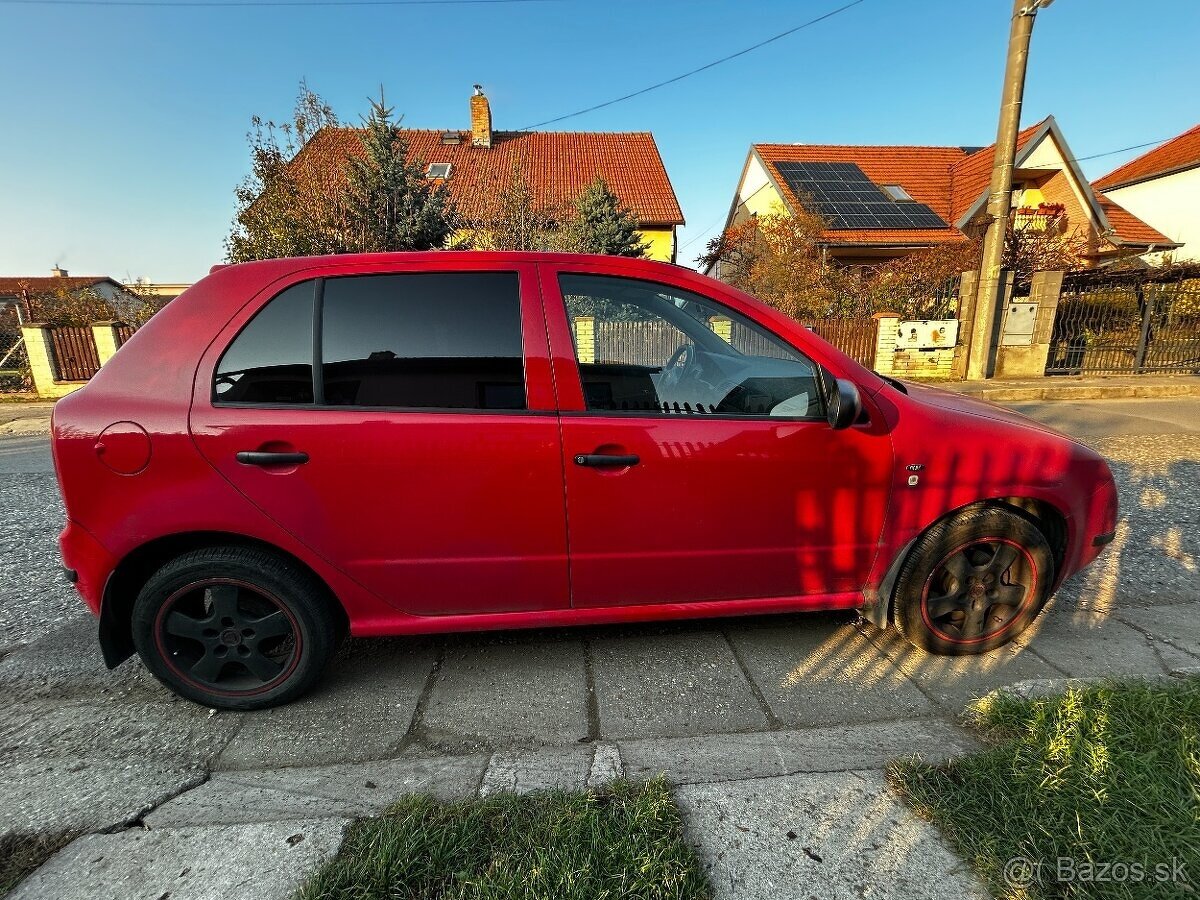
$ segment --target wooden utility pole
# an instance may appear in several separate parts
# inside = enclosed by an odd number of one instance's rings
[[[992,352],[999,301],[1004,246],[1011,207],[1013,171],[1031,34],[1037,10],[1048,6],[1054,0],[1015,0],[1011,26],[998,129],[987,210],[991,218],[984,240],[973,322],[966,351],[968,355],[967,380],[989,379],[993,373]]]

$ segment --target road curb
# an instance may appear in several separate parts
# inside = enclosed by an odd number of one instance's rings
[[[1136,376],[1127,380],[1084,383],[1063,383],[1057,379],[1046,379],[1042,382],[1029,383],[963,382],[941,383],[939,387],[990,402],[1121,399],[1164,399],[1200,396],[1200,378],[1185,376],[1179,379],[1147,381],[1139,381]]]

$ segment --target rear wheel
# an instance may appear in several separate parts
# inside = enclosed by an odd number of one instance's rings
[[[903,565],[894,594],[894,615],[897,628],[914,645],[935,653],[951,655],[982,654],[1003,645],[1024,631],[1042,609],[1054,579],[1054,559],[1046,538],[1033,520],[1019,511],[999,506],[986,506],[970,510],[932,527],[914,545]]]
[[[150,577],[135,600],[131,625],[135,646],[144,662],[158,679],[181,696],[210,707],[238,710],[258,709],[288,703],[315,685],[339,641],[343,628],[322,585],[309,573],[284,558],[262,550],[238,547],[217,547],[188,552],[168,562]]]

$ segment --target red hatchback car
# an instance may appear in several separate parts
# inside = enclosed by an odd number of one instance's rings
[[[287,702],[314,685],[341,637],[567,625],[858,607],[881,627],[891,620],[915,645],[940,654],[982,653],[1026,629],[1058,583],[1093,560],[1114,535],[1118,498],[1108,466],[1093,450],[1013,413],[940,390],[885,379],[865,369],[795,322],[731,287],[679,267],[631,259],[550,254],[438,252],[282,259],[218,268],[159,313],[83,388],[57,403],[53,426],[54,457],[68,516],[60,542],[67,575],[95,615],[106,662],[115,665],[136,651],[160,680],[185,697],[213,707],[249,709]]]

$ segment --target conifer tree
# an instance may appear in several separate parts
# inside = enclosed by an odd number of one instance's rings
[[[344,250],[352,252],[408,251],[442,248],[456,229],[456,217],[446,181],[436,182],[426,178],[422,162],[408,159],[408,144],[398,123],[393,122],[393,110],[385,105],[381,94],[379,102],[372,101],[372,109],[364,124],[363,146],[366,156],[353,158],[347,163]]]
[[[575,215],[564,230],[564,248],[575,252],[637,257],[643,257],[650,245],[642,241],[638,233],[636,217],[611,190],[602,177],[597,177],[575,201]]]

